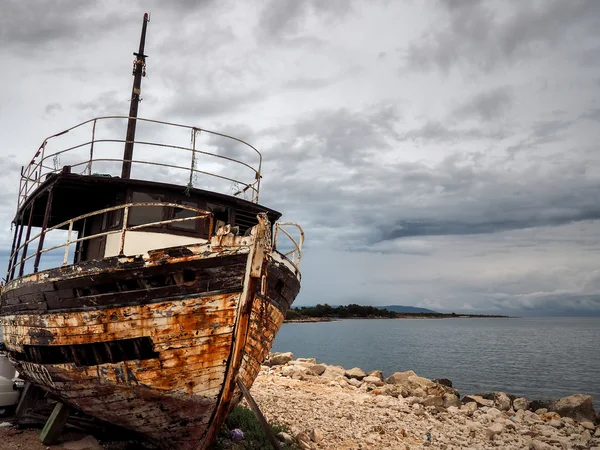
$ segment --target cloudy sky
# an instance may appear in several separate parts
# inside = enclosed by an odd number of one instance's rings
[[[148,73],[144,83],[140,115],[232,133],[258,146],[265,157],[261,203],[284,212],[284,219],[302,223],[308,240],[303,258],[303,288],[296,305],[322,303],[405,304],[447,311],[480,313],[600,315],[600,148],[600,2],[595,0],[491,1],[379,1],[323,0],[119,2],[25,1],[0,0],[0,168],[0,259],[6,262],[20,170],[45,137],[84,120],[102,114],[127,114],[133,53],[137,48],[143,12],[151,12],[146,48]]]

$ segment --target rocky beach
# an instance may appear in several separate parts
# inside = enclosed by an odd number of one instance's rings
[[[308,358],[294,359],[292,353],[276,353],[267,360],[250,391],[269,421],[287,424],[292,433],[281,435],[280,439],[293,441],[302,449],[414,449],[427,447],[445,449],[467,448],[472,449],[600,449],[600,430],[592,396],[577,394],[554,401],[542,402],[518,398],[502,392],[463,396],[452,387],[450,380],[430,380],[419,376],[411,371],[395,373],[385,379],[379,371],[365,373],[359,368],[346,369],[340,366],[329,366]]]
[[[377,450],[381,449],[402,450],[427,448],[448,449],[600,449],[600,418],[595,411],[592,396],[576,394],[553,401],[530,401],[501,392],[462,396],[447,379],[430,380],[419,376],[412,371],[397,372],[385,378],[380,370],[366,373],[361,369],[322,364],[311,358],[294,358],[292,353],[274,353],[267,358],[251,390],[252,395],[269,422],[284,425],[288,431],[279,433],[278,438],[299,449]],[[42,446],[39,441],[39,430],[18,430],[10,426],[0,426],[1,448],[16,449],[64,448],[75,450],[94,450],[124,448],[89,436],[54,446]]]

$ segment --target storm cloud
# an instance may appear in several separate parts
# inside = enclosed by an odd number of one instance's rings
[[[0,167],[0,254],[4,261],[11,244],[10,221],[14,215],[21,165],[26,164],[45,137],[96,115],[126,115],[130,105],[132,52],[136,50],[143,12],[151,12],[146,50],[148,75],[143,82],[140,115],[213,130],[244,139],[263,153],[261,203],[283,212],[285,220],[301,222],[307,238],[303,264],[303,288],[296,304],[333,303],[410,304],[444,311],[525,314],[600,315],[600,280],[596,258],[600,245],[598,193],[600,189],[600,84],[597,73],[600,44],[600,3],[591,0],[529,2],[513,1],[373,2],[257,1],[242,4],[234,1],[106,2],[84,6],[78,1],[42,2],[33,10],[22,2],[8,1],[0,18],[0,55],[5,63],[0,93]],[[198,138],[199,148],[251,162],[255,155],[243,146],[205,134]],[[168,140],[160,130],[141,130],[146,139]],[[190,145],[189,132],[181,137],[181,145]],[[122,126],[107,130],[116,137]]]

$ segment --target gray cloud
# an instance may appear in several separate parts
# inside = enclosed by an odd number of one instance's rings
[[[426,70],[435,67],[447,71],[457,63],[469,63],[489,73],[499,62],[529,58],[535,58],[560,45],[566,36],[570,39],[577,39],[581,37],[598,36],[600,20],[600,4],[593,0],[584,0],[568,2],[554,0],[536,4],[520,2],[503,2],[459,1],[445,2],[447,14],[443,16],[433,29],[408,46],[407,59],[410,66]]]
[[[486,131],[483,127],[475,128],[450,128],[437,121],[428,121],[420,127],[400,134],[400,139],[405,140],[416,140],[429,141],[438,143],[447,142],[453,143],[476,139],[489,138],[500,139],[505,135],[501,132],[497,131]]]
[[[588,119],[600,122],[600,108],[596,108],[590,110],[582,115],[582,118]]]
[[[262,9],[257,27],[258,35],[265,39],[270,39],[274,38],[283,39],[288,39],[297,37],[303,31],[302,26],[310,15],[314,15],[320,20],[328,21],[331,20],[337,20],[352,11],[353,6],[351,1],[336,0],[324,2],[316,0],[271,0]]]
[[[480,93],[476,95],[456,109],[451,114],[466,117],[480,119],[484,121],[490,121],[498,118],[507,113],[513,103],[513,96],[510,88],[504,86]]]
[[[46,1],[37,2],[34,8],[26,2],[12,0],[3,1],[3,12],[0,18],[0,47],[6,48],[10,47],[38,51],[48,47],[59,41],[79,42],[83,40],[93,39],[97,35],[113,30],[123,25],[125,18],[121,15],[112,12],[97,15],[93,14],[93,7],[88,4],[73,0],[69,0],[60,2]]]
[[[189,121],[196,122],[207,118],[226,114],[230,114],[242,110],[259,101],[266,99],[267,93],[259,90],[249,91],[222,94],[214,91],[201,94],[190,94],[184,97],[177,96],[173,98],[166,105],[161,112],[162,116],[169,117],[184,118]]]

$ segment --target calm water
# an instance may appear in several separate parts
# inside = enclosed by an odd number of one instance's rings
[[[386,376],[396,371],[414,370],[417,374],[429,378],[449,378],[461,394],[500,391],[524,396],[529,399],[554,398],[579,393],[594,395],[596,409],[600,409],[600,318],[524,318],[520,319],[407,319],[345,320],[321,323],[298,323],[284,324],[274,342],[273,351],[292,351],[296,357],[315,357],[319,362],[340,365],[346,368],[359,367],[366,371],[380,369]]]

